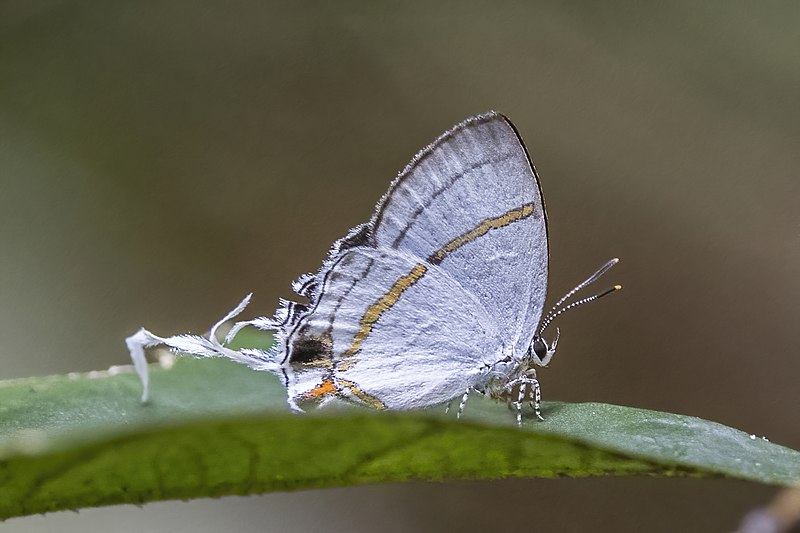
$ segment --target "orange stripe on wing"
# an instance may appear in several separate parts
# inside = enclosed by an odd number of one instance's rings
[[[397,303],[403,292],[409,288],[420,279],[424,276],[428,269],[422,264],[417,264],[408,275],[403,276],[396,281],[386,294],[369,307],[362,317],[359,323],[359,330],[355,336],[351,345],[342,357],[350,357],[356,354],[360,349],[363,342],[370,334],[374,325],[384,313]]]

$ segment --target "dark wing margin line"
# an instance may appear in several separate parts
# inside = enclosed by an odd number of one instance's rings
[[[539,177],[529,151],[521,135],[516,127],[508,117],[500,113],[496,114],[503,119],[513,131],[528,161],[533,177],[536,186],[539,193],[545,230],[545,239],[547,264],[546,273],[547,280],[549,278],[550,251],[549,238],[549,226],[545,198],[541,186]],[[542,302],[542,306],[539,310],[540,317],[539,322],[544,314],[544,304],[546,300],[548,287],[545,285],[545,297]],[[526,314],[531,311],[526,308]],[[538,330],[538,323],[536,327]]]
[[[541,186],[540,180],[534,164],[526,145],[522,137],[517,129],[511,121],[504,115],[498,113],[498,116],[502,117],[511,128],[515,134],[524,152],[530,166],[542,205],[542,212],[544,220],[547,251],[548,263],[548,275],[549,273],[549,260],[550,256],[549,237],[549,228],[545,198]]]
[[[313,309],[312,307],[294,324],[292,330],[287,334],[283,340],[284,344],[284,357],[280,363],[284,365],[291,360],[292,352],[290,342],[296,332],[304,322],[304,318],[314,312],[319,306],[322,300],[321,296],[324,292],[330,277],[334,269],[347,255],[342,253],[330,266],[324,275],[319,287],[319,296],[314,303]]]

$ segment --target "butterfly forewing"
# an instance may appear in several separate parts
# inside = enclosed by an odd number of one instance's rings
[[[507,343],[515,345],[518,351],[526,350],[539,323],[546,294],[548,267],[548,253],[546,216],[537,177],[524,145],[508,119],[499,114],[492,113],[469,119],[446,133],[417,155],[397,179],[379,205],[373,221],[374,242],[377,247],[395,249],[411,254],[429,263],[438,265],[468,291],[472,292],[503,333]]]

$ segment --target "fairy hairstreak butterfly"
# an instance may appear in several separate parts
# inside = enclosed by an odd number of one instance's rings
[[[447,131],[413,158],[378,203],[371,220],[350,230],[345,237],[335,242],[321,268],[294,281],[293,288],[303,302],[283,301],[274,315],[236,323],[223,343],[216,337],[219,326],[244,311],[250,295],[215,325],[207,337],[184,335],[162,338],[142,329],[126,341],[144,386],[143,401],[149,393],[144,348],[159,344],[200,357],[227,357],[261,371],[273,372],[284,380],[290,407],[301,412],[308,404],[324,404],[336,397],[381,409],[402,410],[422,408],[460,398],[459,416],[471,392],[478,392],[514,405],[520,423],[523,403],[529,400],[540,419],[540,387],[535,367],[548,365],[557,347],[558,333],[549,344],[541,334],[557,315],[617,290],[620,286],[566,304],[570,298],[617,263],[614,258],[561,299],[546,316],[543,312],[547,289],[549,261],[547,218],[538,177],[522,140],[510,120],[497,112],[472,117]],[[271,351],[229,348],[228,342],[245,325],[275,332],[275,343]]]

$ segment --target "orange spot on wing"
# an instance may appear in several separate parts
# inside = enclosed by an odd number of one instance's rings
[[[329,380],[325,380],[319,385],[305,394],[305,397],[310,398],[320,398],[329,394],[335,394],[337,391],[335,386],[333,382]]]

